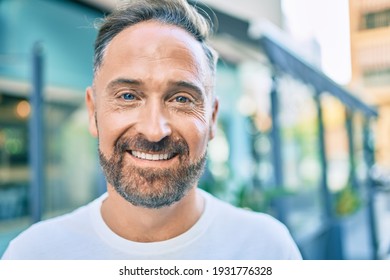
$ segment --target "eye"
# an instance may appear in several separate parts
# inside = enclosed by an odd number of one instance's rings
[[[134,94],[129,93],[125,93],[121,95],[121,98],[128,101],[134,100],[135,98]]]
[[[190,99],[184,96],[177,96],[176,98],[175,96],[175,101],[179,103],[186,103],[190,102]]]

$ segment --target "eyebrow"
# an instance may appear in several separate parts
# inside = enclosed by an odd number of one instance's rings
[[[195,92],[199,97],[203,99],[205,97],[205,93],[200,87],[193,83],[185,81],[173,81],[175,82],[171,82],[168,84],[172,87],[185,88],[190,89],[190,90]]]
[[[138,80],[134,79],[123,78],[119,78],[112,81],[107,85],[106,89],[111,90],[109,89],[113,89],[118,86],[129,85],[138,85],[136,86],[142,85],[142,82]]]

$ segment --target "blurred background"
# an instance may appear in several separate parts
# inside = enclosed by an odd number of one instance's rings
[[[271,214],[288,226],[305,259],[389,259],[390,249],[390,51],[390,0],[243,0],[237,1],[205,0],[189,2],[209,13],[211,8],[218,19],[218,29],[211,43],[220,54],[216,90],[221,102],[217,136],[209,145],[207,169],[200,183],[200,187],[235,205]],[[32,223],[68,212],[94,199],[105,191],[105,184],[98,162],[96,141],[88,133],[87,114],[84,102],[84,90],[92,81],[93,42],[96,36],[95,22],[123,1],[107,0],[0,0],[0,256],[10,240]]]

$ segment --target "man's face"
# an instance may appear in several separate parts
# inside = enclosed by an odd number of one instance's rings
[[[212,81],[206,58],[201,46],[190,34],[180,28],[151,21],[137,24],[122,31],[109,43],[100,68],[95,77],[93,89],[87,88],[86,100],[89,113],[91,133],[99,139],[99,150],[100,160],[108,182],[117,192],[134,205],[152,208],[167,206],[181,199],[189,189],[195,186],[204,169],[207,143],[214,135],[216,117],[218,104],[212,97]]]

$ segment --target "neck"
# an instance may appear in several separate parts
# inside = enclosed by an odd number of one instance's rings
[[[151,209],[135,206],[128,202],[122,197],[110,186],[108,186],[108,197],[103,203],[101,209],[101,213],[104,221],[111,230],[120,236],[126,239],[138,242],[155,242],[170,239],[183,233],[193,226],[200,217],[203,211],[204,205],[203,199],[196,190],[195,186],[179,201],[170,206],[157,209]]]

